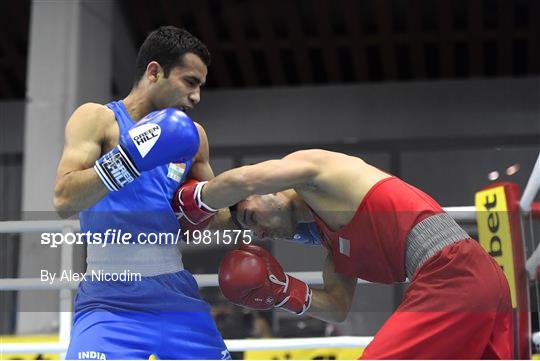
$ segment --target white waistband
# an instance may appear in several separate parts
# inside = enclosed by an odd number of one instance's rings
[[[154,276],[169,273],[174,273],[183,270],[182,255],[177,245],[127,245],[109,244],[104,247],[98,244],[94,245],[90,244],[87,247],[87,273],[94,271],[100,271],[108,273],[120,273],[126,271],[134,273],[138,273],[142,276]]]

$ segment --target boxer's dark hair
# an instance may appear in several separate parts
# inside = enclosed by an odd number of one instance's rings
[[[171,68],[177,65],[182,65],[183,57],[186,53],[192,53],[198,56],[206,66],[210,65],[211,59],[210,54],[205,44],[186,30],[171,26],[163,26],[151,32],[140,47],[136,61],[135,77],[134,82],[137,84],[145,72],[148,64],[152,61],[158,62],[164,70],[165,77],[168,77]]]
[[[231,214],[231,218],[235,226],[239,229],[243,230],[244,228],[238,220],[237,217],[238,212],[237,209],[238,204],[235,204],[231,206],[230,205],[229,210]]]

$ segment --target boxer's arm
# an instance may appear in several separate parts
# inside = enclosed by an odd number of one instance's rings
[[[209,161],[209,145],[208,138],[204,129],[200,124],[196,123],[195,124],[199,133],[199,148],[197,153],[193,161],[189,174],[187,178],[196,179],[200,181],[206,181],[214,178],[214,174]]]
[[[106,122],[114,120],[114,114],[105,107],[98,104],[88,103],[79,107],[72,115],[68,121],[65,130],[65,143],[63,153],[58,166],[54,192],[53,204],[59,215],[66,218],[96,203],[109,192],[93,168],[95,162],[100,156],[102,152],[102,145],[105,139]]]
[[[219,175],[206,184],[202,191],[202,198],[207,205],[214,208],[224,208],[235,204],[253,194],[267,194],[293,188],[313,186],[313,181],[320,171],[320,166],[313,161],[312,157],[308,157],[304,154],[311,151],[298,151],[278,160],[271,160],[230,170]]]
[[[324,264],[323,275],[324,288],[320,289],[312,288],[312,301],[311,306],[306,313],[313,317],[329,322],[343,322],[346,318],[351,307],[357,283],[357,279],[343,276],[335,272],[334,266],[331,255],[329,253]]]
[[[196,179],[202,181],[210,180],[214,178],[214,173],[209,161],[209,143],[207,135],[203,127],[199,124],[195,123],[199,132],[200,143],[199,150],[193,162],[188,178]],[[233,229],[237,228],[235,224],[232,220],[230,212],[227,207],[219,210],[218,213],[213,217],[209,227],[214,230],[220,230]]]

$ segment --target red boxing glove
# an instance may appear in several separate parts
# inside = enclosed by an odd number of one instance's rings
[[[218,211],[206,205],[201,199],[201,193],[202,189],[207,182],[201,182],[195,179],[188,179],[185,183],[180,186],[173,197],[172,207],[184,230],[203,229],[207,227],[213,217]]]
[[[311,304],[312,296],[312,291],[306,283],[284,273],[282,267],[270,253],[261,247],[253,245],[243,245],[239,249],[227,253],[222,261],[219,271],[219,285],[224,296],[235,304],[258,310],[267,310],[275,307],[279,307],[300,315],[307,311]]]

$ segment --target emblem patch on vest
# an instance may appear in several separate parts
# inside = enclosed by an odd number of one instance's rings
[[[176,182],[180,182],[183,176],[185,171],[186,165],[185,163],[178,164],[172,163],[170,163],[168,168],[168,172],[167,177],[172,179],[176,181]]]
[[[340,237],[339,238],[339,251],[340,253],[345,255],[348,257],[350,257],[350,241],[347,239]]]

